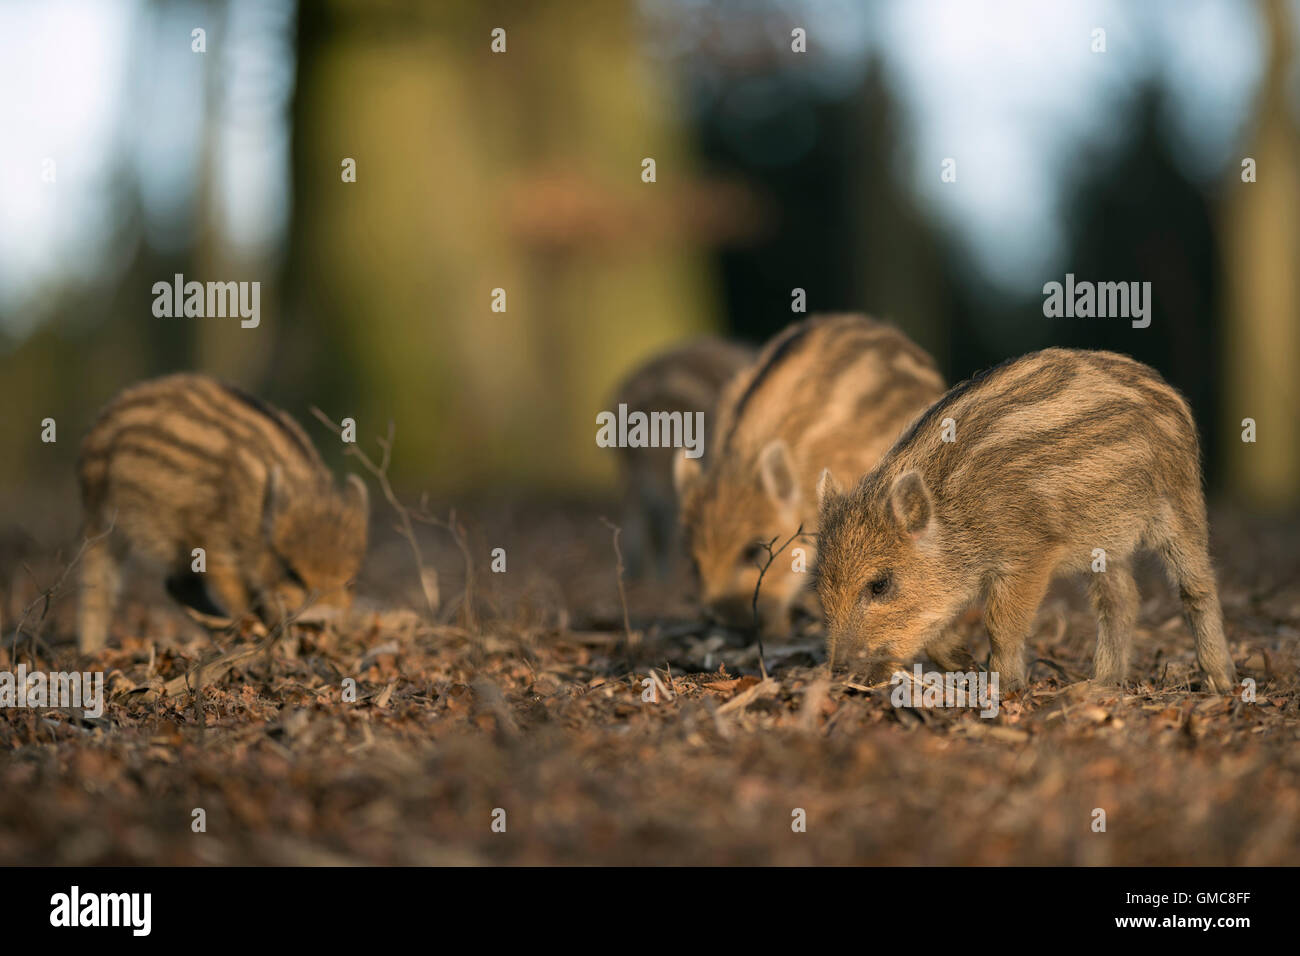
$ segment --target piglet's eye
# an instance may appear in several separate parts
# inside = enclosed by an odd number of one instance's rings
[[[869,601],[880,598],[888,593],[892,587],[892,575],[886,572],[868,583],[862,590],[861,594],[863,601]]]

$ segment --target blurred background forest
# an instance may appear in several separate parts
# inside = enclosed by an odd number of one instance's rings
[[[791,320],[791,290],[805,289],[809,311],[861,309],[896,322],[935,353],[952,381],[1006,357],[1053,344],[1113,348],[1154,364],[1195,403],[1216,495],[1261,511],[1294,509],[1300,489],[1300,6],[1291,0],[814,2],[372,0],[181,2],[32,2],[0,6],[0,519],[34,531],[42,495],[64,533],[73,530],[76,444],[101,404],[130,381],[182,368],[212,371],[275,401],[295,415],[337,463],[339,449],[307,409],[354,417],[365,442],[396,424],[395,478],[401,488],[443,495],[527,494],[575,497],[613,489],[613,454],[594,445],[595,419],[620,376],[659,347],[710,330],[759,342]],[[1043,317],[1043,283],[1078,279],[1153,283],[1152,323]],[[260,280],[262,321],[154,317],[152,285],[178,273],[194,281]],[[41,420],[57,419],[58,443],[41,443]],[[1258,422],[1258,443],[1239,440],[1244,417]],[[807,53],[791,52],[793,29],[807,30]],[[491,52],[491,30],[506,30],[506,53]],[[656,159],[656,183],[641,181],[643,158]],[[507,290],[507,311],[491,311],[494,288]],[[356,182],[343,182],[344,160],[356,160]],[[956,182],[941,180],[946,159],[956,160]],[[1254,159],[1255,182],[1243,182],[1244,159]]]

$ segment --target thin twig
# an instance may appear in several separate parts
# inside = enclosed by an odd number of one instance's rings
[[[765,543],[760,543],[761,547],[768,553],[767,561],[759,567],[759,576],[755,586],[751,605],[755,638],[757,643],[761,676],[765,680],[769,679],[766,667],[758,611],[758,600],[762,582],[767,571],[778,556],[797,538],[803,533],[803,527],[802,522],[794,533],[778,548],[773,551],[773,546],[778,539],[779,535]]]
[[[80,546],[70,562],[66,564],[58,578],[25,608],[15,628],[12,640],[15,654],[27,621],[37,606],[41,605],[41,611],[29,635],[29,656],[34,667],[36,663],[36,645],[38,641],[49,650],[40,636],[56,596],[61,592],[68,577],[72,570],[80,561],[89,547],[108,537],[114,529],[115,517],[106,530],[95,536],[84,538]]]
[[[450,510],[446,520],[435,517],[428,511],[427,496],[422,496],[420,510],[411,513],[415,520],[443,529],[451,535],[461,554],[464,566],[465,581],[462,598],[462,625],[467,632],[477,633],[477,618],[474,606],[474,565],[472,551],[469,545],[468,535],[455,510]]]
[[[388,478],[396,426],[390,420],[387,437],[375,439],[382,452],[381,461],[376,463],[357,444],[349,443],[344,453],[356,458],[367,471],[374,477],[391,508],[396,512],[400,523],[398,529],[409,545],[416,565],[425,602],[431,620],[435,618],[438,610],[436,598],[430,586],[429,572],[424,562],[414,529],[410,510],[399,501]],[[313,406],[310,411],[323,423],[341,436],[342,428],[317,407]]]
[[[616,569],[617,581],[622,610],[626,644],[629,649],[636,643],[630,626],[630,620],[624,582],[625,566],[620,544],[621,528],[602,515],[600,519],[603,524],[612,531],[613,545],[616,557]]]
[[[399,500],[388,477],[394,444],[395,426],[390,420],[387,437],[375,439],[383,454],[378,464],[356,445],[350,443],[345,453],[356,458],[377,481],[386,500],[398,516],[400,523],[397,529],[407,541],[416,564],[422,590],[431,623],[436,623],[439,601],[434,570],[425,564],[413,524],[418,522],[442,528],[450,534],[462,555],[465,571],[465,582],[462,599],[462,624],[469,634],[476,635],[478,626],[474,602],[474,561],[466,531],[453,509],[445,521],[428,512],[427,497],[422,497],[420,510],[410,509]],[[311,407],[312,414],[338,434],[342,434],[342,428],[317,407]]]

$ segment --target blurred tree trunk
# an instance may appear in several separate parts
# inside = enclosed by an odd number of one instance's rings
[[[199,282],[260,279],[250,263],[238,263],[222,230],[218,173],[222,159],[222,124],[223,66],[230,67],[222,49],[228,41],[229,10],[226,4],[209,4],[206,9],[206,24],[212,49],[198,59],[203,79],[203,122],[194,202],[195,246],[191,271],[184,279]],[[257,376],[247,366],[246,356],[257,353],[247,348],[250,335],[268,335],[268,330],[242,330],[237,322],[208,319],[193,320],[196,340],[190,362],[194,367],[226,379],[254,385]],[[267,314],[267,303],[262,301],[262,314]]]
[[[634,3],[563,0],[496,6],[469,1],[387,7],[337,0],[300,7],[298,81],[293,113],[294,201],[286,292],[289,334],[275,367],[315,382],[310,393],[332,417],[354,416],[366,441],[396,422],[395,471],[410,484],[436,491],[479,486],[487,479],[555,488],[592,486],[613,475],[611,455],[595,446],[595,417],[627,363],[665,342],[704,328],[708,302],[703,254],[660,215],[689,173],[667,81],[647,68],[640,51]],[[641,159],[657,159],[659,183],[641,183]],[[507,30],[507,53],[491,53],[491,30]],[[356,159],[357,182],[340,181],[344,157]],[[492,291],[506,291],[507,312],[492,312]]]
[[[1267,0],[1261,6],[1271,49],[1258,104],[1252,143],[1246,154],[1257,162],[1257,182],[1241,182],[1238,168],[1226,215],[1226,257],[1227,291],[1225,341],[1225,468],[1232,493],[1253,506],[1271,509],[1293,508],[1300,500],[1300,141],[1288,89],[1293,49],[1293,29],[1284,0]],[[1243,418],[1257,422],[1257,440],[1253,445],[1240,440]]]
[[[928,217],[915,206],[915,185],[900,180],[898,171],[915,165],[914,156],[901,163],[898,150],[907,137],[901,133],[898,113],[880,60],[874,60],[864,76],[855,101],[852,128],[857,133],[847,186],[858,231],[857,267],[860,301],[873,317],[896,323],[936,358],[946,374],[952,373],[950,328],[953,310],[943,247]]]

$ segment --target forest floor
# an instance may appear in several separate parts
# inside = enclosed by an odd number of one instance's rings
[[[469,520],[475,613],[464,614],[464,561],[452,538],[432,527],[420,540],[447,607],[430,619],[406,542],[391,533],[374,544],[353,617],[341,631],[297,628],[266,652],[252,631],[212,636],[177,611],[150,582],[133,587],[108,650],[92,659],[78,657],[72,631],[75,589],[66,583],[42,603],[69,560],[0,534],[0,670],[103,670],[109,702],[97,720],[69,710],[0,710],[0,864],[1298,864],[1300,858],[1300,529],[1218,513],[1212,531],[1230,644],[1241,675],[1256,680],[1255,701],[1203,693],[1175,595],[1153,562],[1141,569],[1143,602],[1130,687],[1098,690],[1088,682],[1096,626],[1078,583],[1058,583],[1041,610],[1030,643],[1031,687],[1005,697],[992,720],[971,709],[908,709],[891,706],[890,689],[827,679],[818,641],[766,648],[770,681],[760,681],[754,648],[695,625],[685,575],[627,586],[633,642],[625,634],[611,534],[590,505],[482,510],[482,523]],[[199,663],[232,651],[248,651],[218,675],[186,674]],[[969,615],[963,626],[978,660],[988,652],[984,626]],[[491,573],[489,552],[506,547],[508,572]],[[18,618],[35,601],[21,640],[13,641]],[[344,701],[345,678],[356,681],[356,702]]]

